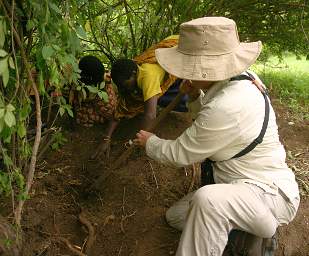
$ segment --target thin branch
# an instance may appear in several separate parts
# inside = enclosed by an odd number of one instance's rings
[[[157,179],[152,165],[150,161],[147,162],[149,163],[154,179],[156,184],[156,188],[159,189],[159,187]]]
[[[30,79],[35,98],[36,116],[36,135],[32,150],[32,154],[30,162],[25,191],[26,194],[29,194],[32,184],[34,176],[37,155],[41,137],[41,115],[40,98],[36,83],[33,78],[28,60],[24,49],[22,43],[21,39],[15,28],[14,24],[11,31],[14,33],[14,37],[16,40],[17,44],[20,48],[22,59],[25,66],[28,77]],[[15,217],[16,223],[20,228],[21,216],[25,200],[20,200],[15,212]],[[5,13],[6,17],[10,18],[7,11],[2,1],[1,0],[1,4]]]
[[[124,5],[126,12],[127,17],[129,25],[129,27],[132,39],[133,51],[135,55],[136,52],[136,45],[135,36],[132,23],[130,16],[129,17],[130,12],[128,6],[128,4],[126,0],[123,0]]]
[[[309,45],[309,39],[303,25],[304,15],[305,8],[306,4],[306,0],[304,0],[304,2],[301,14],[301,27],[304,35]]]
[[[108,6],[108,8],[101,10],[97,13],[96,12],[95,16],[100,16],[109,11],[111,7],[113,9],[121,5],[122,5],[123,1],[124,0],[120,0],[120,1],[110,6]],[[107,5],[109,5],[103,1],[102,2]]]
[[[94,39],[94,43],[97,44],[103,53],[105,55],[106,55],[109,60],[112,61],[115,59],[113,55],[107,51],[105,47],[99,42],[96,36],[95,32],[93,28],[92,20],[90,20],[91,16],[89,12],[89,16],[90,16],[89,20],[90,28],[92,34]]]

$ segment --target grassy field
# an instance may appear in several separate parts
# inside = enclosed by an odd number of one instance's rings
[[[306,60],[305,56],[302,56],[301,59],[296,59],[296,55],[287,54],[281,63],[277,57],[272,57],[265,63],[260,62],[255,65],[252,69],[261,77],[264,82],[276,96],[280,99],[282,103],[287,105],[296,115],[298,117],[302,119],[309,120],[309,60]]]

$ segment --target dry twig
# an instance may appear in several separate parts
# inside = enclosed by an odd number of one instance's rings
[[[201,171],[200,164],[194,163],[196,164],[192,164],[192,176],[189,188],[188,189],[188,193],[191,192],[194,186],[195,182],[199,183],[201,175]]]
[[[147,162],[149,163],[152,173],[152,174],[154,178],[156,185],[157,190],[159,188],[157,179],[152,165],[150,161]]]
[[[57,240],[63,243],[67,246],[70,251],[76,255],[81,256],[88,256],[77,249],[70,243],[68,239],[61,237],[56,238],[59,239]]]

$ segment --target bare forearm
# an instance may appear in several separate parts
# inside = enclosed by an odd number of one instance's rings
[[[155,113],[154,115],[145,114],[144,113],[143,118],[141,122],[140,129],[147,131],[149,131],[150,128],[156,117]]]
[[[158,96],[154,96],[147,101],[145,103],[145,108],[142,121],[141,123],[141,127],[139,127],[143,130],[149,131],[150,128],[156,117],[156,112]]]

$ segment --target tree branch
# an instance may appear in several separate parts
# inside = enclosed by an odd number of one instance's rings
[[[128,8],[128,4],[126,0],[123,0],[124,5],[126,12],[127,17],[129,25],[129,27],[132,39],[133,50],[134,54],[132,55],[135,55],[136,51],[136,45],[135,36],[133,28],[132,22],[129,15],[130,13]]]
[[[34,143],[32,149],[32,154],[28,171],[25,192],[28,195],[32,185],[36,164],[36,158],[38,151],[39,146],[41,137],[41,125],[42,127],[41,119],[41,115],[40,98],[36,83],[33,78],[28,60],[19,35],[16,30],[14,24],[12,27],[13,31],[11,31],[14,35],[15,41],[16,39],[17,44],[20,48],[23,63],[24,63],[28,77],[30,80],[34,94],[35,98],[36,116],[36,134]],[[15,219],[16,223],[20,228],[21,217],[24,204],[25,200],[20,200],[16,209],[15,214]],[[1,0],[1,4],[7,18],[10,19],[8,12],[2,1]]]

